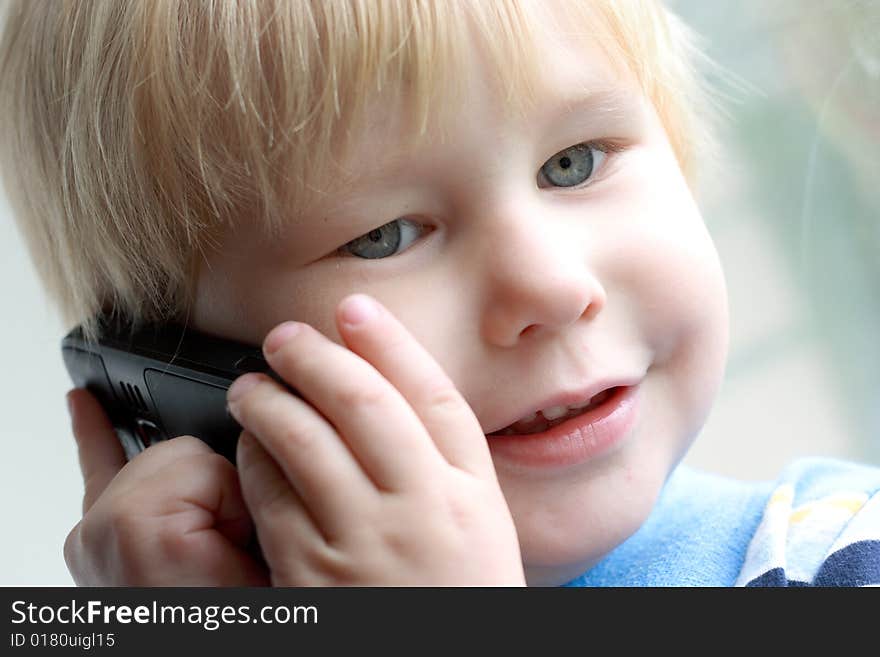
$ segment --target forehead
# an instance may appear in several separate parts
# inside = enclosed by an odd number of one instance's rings
[[[324,136],[314,141],[311,148],[292,153],[289,170],[304,178],[305,186],[297,184],[296,203],[290,204],[305,211],[316,203],[319,207],[339,192],[340,186],[365,186],[408,165],[414,151],[427,145],[446,145],[469,140],[467,128],[490,127],[504,133],[535,129],[536,122],[571,113],[610,115],[625,105],[627,96],[635,96],[626,58],[600,2],[568,3],[546,0],[537,3],[499,0],[485,3],[441,3],[438,15],[423,33],[403,35],[403,41],[383,55],[380,51],[395,43],[396,36],[384,37],[366,31],[357,47],[343,49],[332,73],[333,89],[324,88],[323,96],[340,94],[338,107],[312,113],[321,127],[313,133]],[[468,8],[456,13],[448,7]]]
[[[524,77],[513,77],[509,68],[489,53],[486,44],[474,39],[463,40],[462,48],[469,65],[462,69],[435,94],[422,115],[413,88],[406,86],[371,96],[364,104],[362,112],[352,120],[339,156],[342,177],[348,186],[368,186],[389,174],[402,173],[427,146],[449,150],[493,136],[499,140],[547,131],[555,122],[578,121],[584,124],[611,123],[639,113],[645,99],[634,76],[617,62],[588,34],[553,29],[551,24],[534,29],[530,51],[537,57],[520,72]]]

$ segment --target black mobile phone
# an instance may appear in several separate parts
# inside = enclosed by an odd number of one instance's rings
[[[137,454],[157,442],[183,435],[195,436],[234,463],[238,438],[242,429],[226,409],[226,392],[234,380],[246,372],[264,372],[296,394],[267,364],[259,347],[205,334],[175,323],[145,325],[135,329],[124,321],[101,318],[99,339],[96,343],[85,341],[81,327],[77,326],[62,339],[61,347],[65,366],[75,387],[86,387],[98,399],[108,416],[129,460]]]

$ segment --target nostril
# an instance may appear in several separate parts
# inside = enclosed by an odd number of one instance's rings
[[[521,331],[520,337],[526,337],[536,332],[539,328],[539,324],[531,324]]]

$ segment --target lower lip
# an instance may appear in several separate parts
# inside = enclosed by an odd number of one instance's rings
[[[519,435],[487,436],[489,447],[494,459],[532,468],[558,467],[578,464],[595,458],[607,452],[622,441],[630,432],[637,420],[640,406],[640,385],[620,388],[600,406],[540,433]]]

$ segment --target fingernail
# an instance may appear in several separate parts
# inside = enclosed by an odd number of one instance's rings
[[[355,326],[364,323],[378,315],[375,303],[368,296],[361,294],[349,296],[343,303],[341,313],[343,322],[350,326]]]
[[[245,374],[234,381],[232,385],[227,392],[227,402],[235,402],[243,396],[248,391],[258,384],[260,380],[259,376],[255,374]]]
[[[301,325],[299,322],[285,322],[276,327],[269,333],[264,342],[264,348],[267,353],[273,353],[278,350],[281,346],[300,330]]]

